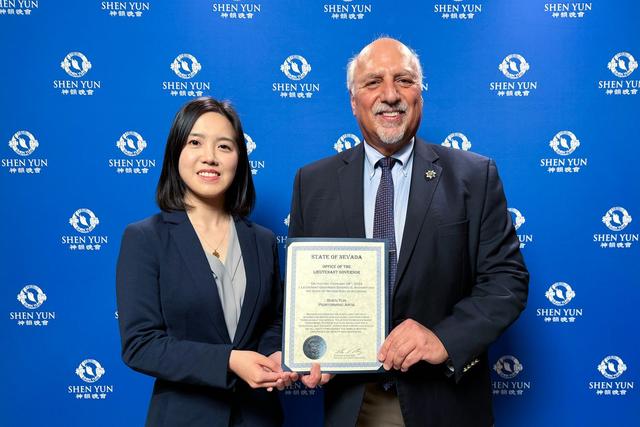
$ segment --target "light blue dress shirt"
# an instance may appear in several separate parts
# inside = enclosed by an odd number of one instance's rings
[[[413,157],[414,138],[410,143],[392,155],[398,161],[392,169],[392,177],[394,185],[394,223],[397,253],[397,259],[399,259],[408,205]],[[382,174],[381,169],[375,167],[376,162],[385,156],[380,153],[374,148],[363,141],[365,154],[364,173],[364,212],[365,234],[367,238],[373,238],[373,228],[376,196]]]

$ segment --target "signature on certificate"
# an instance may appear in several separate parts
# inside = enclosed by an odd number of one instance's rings
[[[362,354],[362,350],[361,348],[356,346],[351,346],[353,347],[347,347],[338,349],[334,352],[335,356],[341,356],[345,357],[346,356],[350,357],[361,356]]]

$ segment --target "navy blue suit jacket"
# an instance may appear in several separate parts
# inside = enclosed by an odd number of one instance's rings
[[[281,349],[281,308],[282,293],[276,244],[273,232],[243,219],[234,219],[248,281],[235,338],[231,342],[224,320],[221,303],[209,265],[199,240],[184,211],[161,213],[127,227],[123,236],[117,268],[117,296],[123,360],[132,369],[156,377],[147,418],[147,426],[229,426],[241,421],[252,426],[281,425],[281,413],[277,395],[263,390],[254,390],[227,369],[231,349],[253,350],[268,355]]]
[[[475,154],[428,144],[416,138],[407,214],[393,294],[391,328],[410,318],[434,331],[446,347],[455,370],[452,376],[445,367],[418,362],[405,373],[393,371],[406,426],[452,426],[487,427],[493,424],[487,348],[518,316],[525,306],[528,289],[528,274],[519,250],[519,243],[508,212],[502,185],[493,161]],[[289,237],[364,237],[363,190],[364,149],[363,144],[300,169],[295,177],[289,230]],[[372,375],[338,375],[325,386],[325,419],[328,426],[354,426],[360,408],[366,382],[377,381]]]

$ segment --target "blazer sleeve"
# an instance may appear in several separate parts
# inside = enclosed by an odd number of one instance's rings
[[[261,337],[257,351],[264,355],[268,356],[277,351],[281,351],[282,345],[282,322],[283,314],[282,310],[283,292],[283,287],[280,272],[278,250],[275,238],[272,235],[271,246],[273,261],[271,287],[271,298],[273,311],[272,314],[272,321]]]
[[[157,233],[145,222],[128,226],[124,233],[117,265],[116,286],[123,361],[132,369],[163,380],[228,389],[235,385],[236,378],[227,368],[232,345],[215,344],[177,339],[168,334],[162,311],[159,282],[160,262],[157,250],[160,245]]]
[[[485,182],[485,189],[480,218],[478,254],[476,264],[476,280],[469,295],[458,302],[453,308],[452,314],[434,326],[433,330],[443,343],[448,352],[454,368],[455,380],[459,381],[465,371],[477,362],[477,357],[487,349],[511,323],[515,321],[526,305],[528,290],[529,275],[519,250],[519,242],[507,211],[507,206],[502,184],[492,159],[487,166]]]
[[[292,200],[291,204],[289,225],[288,232],[288,237],[292,238],[305,235],[304,232],[301,202],[301,177],[302,171],[300,168],[296,174],[292,194]]]

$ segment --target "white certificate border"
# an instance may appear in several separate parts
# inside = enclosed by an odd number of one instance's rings
[[[357,243],[384,243],[384,241],[368,239],[310,239],[309,244],[299,248],[295,247],[294,243],[305,244],[305,239],[292,239],[289,244],[287,250],[291,249],[290,257],[292,261],[290,282],[291,290],[291,301],[286,301],[285,310],[291,309],[289,320],[290,324],[285,325],[289,338],[290,344],[286,350],[290,355],[284,359],[290,362],[287,367],[295,372],[304,369],[308,370],[313,362],[294,363],[294,352],[293,348],[294,338],[294,330],[293,323],[295,319],[295,285],[297,252],[325,250],[335,251],[345,251],[375,252],[377,265],[382,265],[386,275],[386,245],[367,247],[358,247]],[[362,372],[366,369],[377,370],[382,364],[377,361],[374,362],[321,363],[324,372],[330,372],[332,368],[340,368],[335,373],[347,373],[350,368],[357,372]],[[380,269],[378,269],[376,284],[376,300],[377,304],[376,317],[376,325],[384,324],[385,331],[383,335],[386,336],[387,322],[384,322],[382,307],[382,297],[385,301],[384,308],[387,309],[387,302],[386,282],[382,276]],[[357,244],[348,246],[313,245],[320,243],[347,243],[351,241]],[[382,339],[379,332],[376,336],[376,349],[380,348],[382,344]],[[284,298],[289,296],[288,289]],[[383,292],[379,291],[381,287],[385,288]]]

